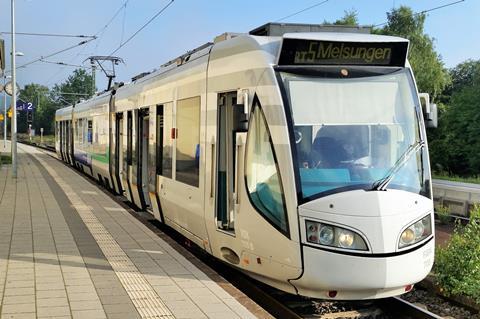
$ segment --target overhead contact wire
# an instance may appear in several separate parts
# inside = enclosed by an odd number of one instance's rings
[[[61,37],[80,38],[91,38],[95,39],[96,37],[96,35],[82,35],[62,34],[42,33],[35,33],[19,32],[15,32],[15,35],[33,36],[52,37]],[[11,34],[11,32],[4,31],[0,31],[0,34]]]
[[[26,63],[17,67],[16,69],[23,68],[27,66],[42,60],[54,56],[72,49],[86,44],[95,39],[88,39],[90,40],[85,40],[77,44],[66,48],[47,55],[45,56],[41,56],[41,57]]]
[[[418,12],[413,15],[416,15],[424,14],[426,13],[440,9],[454,5],[466,1],[464,0],[460,0],[452,2],[439,6],[429,9]],[[384,22],[379,24],[373,25],[373,27],[377,27],[382,26],[387,24],[389,22]]]
[[[325,0],[310,6],[301,10],[284,17],[273,22],[279,22],[294,16],[309,10],[324,4],[328,2],[330,0]]]
[[[120,44],[116,49],[109,54],[109,58],[110,57],[124,46],[129,42],[140,32],[152,22],[161,14],[172,4],[173,4],[174,0],[169,0],[171,1],[167,4],[160,10],[151,18],[143,25],[136,31],[125,41]]]
[[[107,23],[96,32],[94,36],[95,36],[96,41],[97,39],[96,45],[94,50],[96,51],[99,45],[100,41],[100,40],[103,36],[105,31],[119,14],[123,8],[125,8],[127,4],[130,0],[126,0],[117,10]],[[68,66],[67,64],[71,63],[74,60],[79,56],[81,52],[83,52],[86,47],[84,47],[84,48],[71,59],[70,59],[68,63],[61,64],[59,63],[55,63],[64,66]],[[50,77],[47,83],[50,83],[51,80],[56,77],[62,72],[64,71],[64,67],[61,67],[54,75]]]

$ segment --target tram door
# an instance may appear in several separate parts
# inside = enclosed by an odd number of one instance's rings
[[[65,148],[64,153],[65,151],[66,162],[68,163],[70,162],[69,155],[69,150],[70,146],[69,141],[70,143],[69,130],[69,120],[65,121]]]
[[[59,138],[60,152],[62,160],[65,160],[64,155],[64,151],[63,153],[64,147],[64,128],[63,121],[59,121],[59,133],[60,131]]]
[[[70,156],[70,164],[73,166],[75,166],[74,147],[74,123],[71,119],[69,122],[70,130],[69,129],[70,146],[69,150]]]
[[[73,165],[73,156],[72,152],[73,148],[72,127],[72,122],[73,121],[70,120],[66,121],[67,127],[66,126],[67,139],[66,137],[67,143],[66,152],[67,156],[67,160],[69,164]]]
[[[141,204],[143,208],[151,207],[149,193],[149,158],[148,154],[149,146],[149,110],[147,108],[139,110],[138,115],[138,145],[137,143],[138,151],[138,166],[137,175],[138,173],[137,182],[137,187],[139,192]]]
[[[130,202],[133,202],[133,196],[131,182],[131,176],[132,154],[133,126],[132,111],[126,111],[126,119],[124,122],[123,118],[121,122],[123,124],[122,129],[123,133],[122,140],[122,168],[121,175],[122,183],[125,189],[125,194],[127,198]]]
[[[123,189],[121,179],[120,177],[121,169],[123,166],[123,133],[122,135],[123,127],[123,113],[115,113],[114,116],[114,120],[115,122],[113,128],[112,144],[111,142],[112,151],[111,149],[113,163],[111,164],[111,168],[112,180],[115,187],[115,191],[119,194],[123,194]]]
[[[237,190],[240,180],[243,175],[243,147],[245,135],[239,128],[239,124],[242,120],[241,115],[244,111],[242,106],[237,105],[237,91],[232,92],[223,93],[218,96],[217,129],[217,161],[216,184],[216,211],[217,227],[222,230],[233,231],[235,223],[235,217],[239,202],[237,196]]]

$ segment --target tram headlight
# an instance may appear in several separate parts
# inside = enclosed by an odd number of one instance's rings
[[[353,232],[346,230],[341,230],[340,229],[338,238],[339,246],[344,248],[348,248],[352,247],[353,244],[355,239],[355,235]]]
[[[320,227],[318,240],[319,242],[320,243],[324,245],[330,245],[333,243],[334,237],[334,231],[333,227],[325,225],[324,225]]]
[[[306,236],[308,242],[325,246],[328,246],[346,249],[359,250],[368,250],[367,246],[363,238],[358,234],[350,230],[344,228],[322,223],[306,220]]]
[[[403,248],[414,244],[426,238],[432,234],[431,216],[429,214],[420,220],[412,224],[405,229],[401,234],[398,246],[399,248]]]

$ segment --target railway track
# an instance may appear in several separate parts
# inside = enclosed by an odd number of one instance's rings
[[[193,254],[197,258],[237,288],[276,318],[289,319],[328,319],[351,318],[359,319],[364,318],[395,318],[414,319],[419,318],[436,319],[443,318],[398,297],[377,300],[352,302],[331,301],[312,299],[290,294],[280,291],[254,280],[237,270],[205,253],[202,249],[193,245],[180,234],[174,230],[152,219],[150,214],[136,210],[125,200],[121,196],[117,196],[103,188],[99,188],[105,193],[130,212],[134,216],[158,235],[170,242],[174,241],[178,245],[171,245],[182,254],[185,254],[177,248],[179,246]],[[49,152],[51,156],[55,157],[55,149],[22,141],[22,142]],[[94,180],[82,174],[86,179],[95,184]]]
[[[381,308],[385,309],[386,313],[392,315],[392,318],[412,318],[441,319],[442,317],[414,304],[411,303],[399,297],[395,297],[391,298],[387,298],[379,301]]]
[[[48,151],[56,153],[55,147],[50,145],[44,144],[39,144],[22,139],[19,139],[18,142],[24,144],[39,148]]]

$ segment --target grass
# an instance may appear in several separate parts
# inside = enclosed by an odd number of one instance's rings
[[[469,183],[480,184],[480,178],[479,176],[465,177],[461,177],[456,175],[438,174],[434,173],[432,174],[434,179],[446,180],[451,181]]]
[[[11,164],[11,156],[9,155],[0,155],[0,167],[3,164]]]
[[[446,225],[451,221],[452,217],[450,216],[448,207],[442,206],[437,206],[436,208],[435,206],[435,211],[441,224]]]

